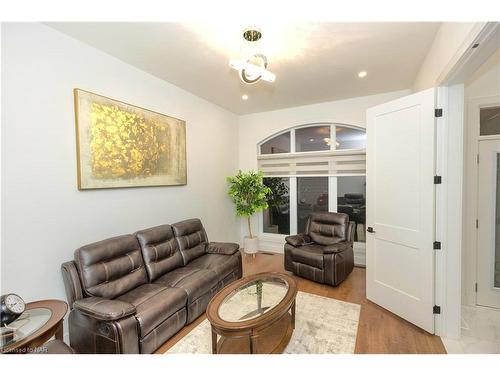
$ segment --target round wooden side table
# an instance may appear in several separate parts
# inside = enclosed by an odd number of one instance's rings
[[[26,304],[25,312],[7,327],[14,329],[14,336],[6,342],[0,342],[0,353],[33,353],[34,349],[41,346],[53,336],[57,339],[63,340],[63,320],[68,308],[66,302],[59,300],[42,300]]]

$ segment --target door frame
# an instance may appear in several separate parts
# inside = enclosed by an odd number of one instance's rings
[[[496,44],[495,35],[500,29],[498,22],[478,22],[453,59],[453,63],[448,65],[436,81],[438,88],[437,107],[443,109],[443,117],[438,119],[436,139],[436,173],[442,176],[442,183],[436,190],[436,240],[441,242],[441,250],[436,251],[435,304],[441,307],[441,314],[435,316],[435,335],[459,340],[461,333],[462,279],[462,247],[468,244],[463,242],[463,227],[466,231],[468,224],[463,210],[465,203],[464,188],[466,181],[464,177],[464,131],[465,127],[464,120],[465,105],[464,100],[464,79],[485,61],[494,49]]]
[[[462,207],[463,195],[464,123],[463,119],[464,107],[464,84],[455,85],[438,87],[437,102],[437,108],[443,109],[443,116],[436,119],[436,167],[435,174],[442,177],[440,185],[436,185],[436,197],[435,216],[436,222],[435,235],[436,241],[441,242],[441,249],[435,251],[435,304],[440,307],[441,313],[435,315],[435,334],[439,336],[458,339],[460,335],[461,317],[461,292],[462,222],[463,212]]]
[[[470,98],[467,103],[467,133],[466,137],[467,151],[466,150],[467,159],[465,175],[467,179],[465,183],[466,188],[465,197],[467,214],[464,218],[464,242],[465,248],[469,250],[464,252],[464,267],[463,271],[464,303],[470,306],[477,306],[477,299],[476,287],[477,279],[478,253],[477,230],[475,221],[478,217],[479,172],[479,169],[476,158],[479,153],[479,142],[486,140],[496,140],[500,139],[500,135],[486,136],[479,136],[479,109],[500,104],[500,96],[487,96],[489,97]]]

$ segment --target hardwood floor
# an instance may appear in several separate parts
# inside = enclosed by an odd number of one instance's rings
[[[294,276],[298,283],[299,290],[304,292],[332,298],[361,305],[361,310],[356,344],[355,353],[378,353],[439,354],[446,353],[445,349],[440,338],[430,334],[366,299],[365,284],[365,269],[356,267],[350,276],[338,288],[320,284]],[[261,253],[254,258],[250,256],[243,256],[243,272],[245,276],[261,272],[284,272],[282,254]],[[155,353],[164,353],[177,342],[205,319],[204,314],[192,323],[184,328],[161,347]]]

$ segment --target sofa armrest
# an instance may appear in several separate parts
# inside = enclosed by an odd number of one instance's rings
[[[76,266],[75,261],[70,261],[62,264],[61,268],[67,299],[70,309],[72,309],[75,301],[83,298],[83,292],[82,287]]]
[[[215,254],[232,255],[236,253],[239,249],[239,244],[233,243],[211,242],[209,243],[208,243],[206,248],[206,252],[210,254]]]
[[[73,304],[73,307],[82,313],[98,320],[105,321],[114,321],[131,315],[136,312],[135,306],[126,302],[117,300],[113,300],[97,297],[91,297],[78,300]]]
[[[350,247],[350,243],[348,242],[340,242],[334,244],[328,245],[324,247],[323,252],[325,254],[330,254],[339,253],[349,249]]]
[[[307,234],[301,233],[302,234],[293,235],[285,237],[285,241],[289,244],[295,247],[299,247],[312,242],[311,238]]]

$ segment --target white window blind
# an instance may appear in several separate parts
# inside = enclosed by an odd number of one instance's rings
[[[363,148],[362,150],[341,150],[295,153],[270,154],[258,156],[258,169],[263,172],[265,176],[291,176],[318,175],[331,176],[354,175],[364,175],[366,172],[366,152]]]

